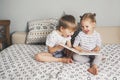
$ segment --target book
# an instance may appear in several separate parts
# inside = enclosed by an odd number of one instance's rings
[[[77,54],[82,55],[101,55],[99,53],[91,52],[80,52],[77,50],[73,48],[71,48],[63,44],[58,44],[69,50]]]

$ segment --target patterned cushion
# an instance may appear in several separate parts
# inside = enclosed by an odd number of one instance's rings
[[[36,20],[28,22],[28,31],[29,29],[26,41],[27,44],[40,43],[45,43],[46,39],[46,37],[52,30],[56,29],[57,23],[58,22],[57,19],[47,19],[43,20]]]

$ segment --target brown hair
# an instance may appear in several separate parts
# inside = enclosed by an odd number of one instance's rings
[[[93,22],[96,22],[95,16],[97,15],[94,13],[84,13],[86,14],[82,14],[84,15],[79,17],[81,18],[80,21],[87,19],[89,19]]]
[[[61,17],[58,24],[57,29],[58,30],[60,30],[61,25],[63,28],[69,28],[75,30],[76,28],[76,21],[74,17],[75,16],[69,15],[65,15]],[[74,27],[69,26],[69,23],[74,25]]]

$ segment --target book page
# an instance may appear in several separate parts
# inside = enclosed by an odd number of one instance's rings
[[[77,54],[82,55],[101,55],[99,53],[91,52],[80,52],[77,50],[73,48],[71,48],[63,44],[58,44],[69,50]]]

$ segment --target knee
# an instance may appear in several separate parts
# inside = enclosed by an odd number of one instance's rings
[[[41,61],[41,55],[40,54],[36,54],[35,57],[36,62],[37,61]]]
[[[79,61],[80,57],[79,59],[79,55],[75,54],[73,56],[73,60],[75,61]]]

